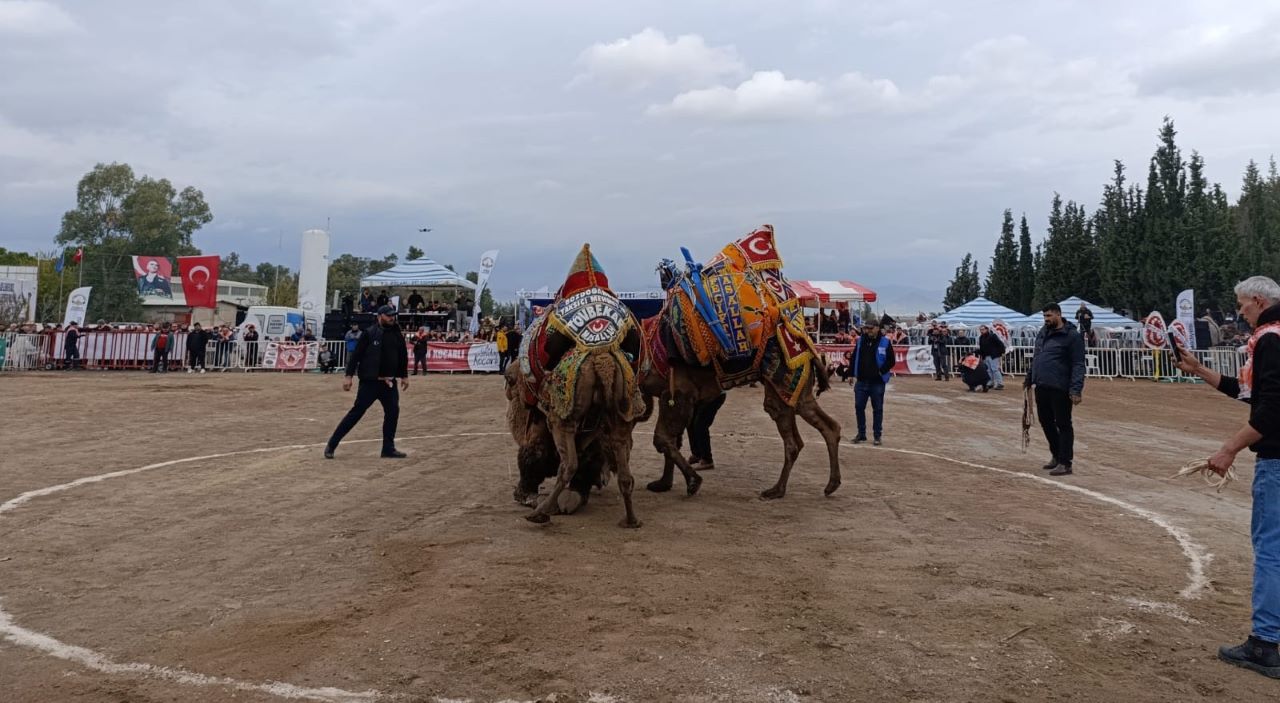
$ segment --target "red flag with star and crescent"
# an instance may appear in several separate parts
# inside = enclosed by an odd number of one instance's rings
[[[215,308],[217,304],[217,288],[219,272],[220,257],[216,255],[202,256],[178,257],[181,279],[186,302],[189,307]]]

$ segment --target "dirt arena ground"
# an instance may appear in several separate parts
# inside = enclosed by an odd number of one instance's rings
[[[1270,700],[1277,683],[1215,661],[1217,644],[1244,639],[1249,618],[1249,460],[1239,465],[1241,481],[1216,495],[1196,479],[1167,479],[1186,460],[1207,455],[1245,416],[1244,408],[1201,386],[1091,381],[1078,414],[1077,474],[1062,481],[1043,477],[1044,439],[1035,432],[1031,454],[1019,451],[1020,392],[968,394],[957,384],[902,378],[890,387],[885,449],[843,445],[844,486],[830,499],[820,495],[828,473],[820,436],[810,429],[786,499],[764,503],[755,496],[775,479],[783,451],[755,389],[734,391],[714,428],[717,465],[698,495],[638,493],[639,530],[620,530],[617,490],[594,496],[586,511],[538,528],[511,499],[515,445],[503,432],[504,399],[498,377],[415,378],[403,404],[400,431],[407,461],[379,460],[376,442],[344,443],[335,461],[322,460],[320,446],[349,403],[335,376],[85,373],[0,376],[5,412],[0,449],[0,502],[76,480],[177,459],[218,455],[87,483],[0,506],[0,700],[15,702],[277,701],[292,698],[323,700],[641,702]],[[642,485],[661,470],[647,424],[639,428],[632,465]],[[852,435],[852,391],[840,386],[822,401]],[[350,439],[375,439],[382,414],[376,407]]]

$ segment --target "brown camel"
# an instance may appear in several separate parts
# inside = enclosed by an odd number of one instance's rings
[[[553,511],[577,508],[572,501],[560,503],[567,486],[583,497],[593,482],[604,484],[604,467],[616,474],[625,509],[622,527],[640,528],[632,503],[633,478],[629,465],[634,425],[645,414],[635,372],[643,355],[643,340],[637,320],[608,287],[608,280],[585,244],[552,306],[533,323],[522,341],[516,370],[508,374],[508,422],[520,448],[521,478],[514,496],[522,502],[536,495],[540,468],[554,452],[559,464],[551,492],[526,518],[533,523],[548,523]],[[577,479],[585,458],[599,456],[587,470],[601,475],[594,482],[590,476]]]
[[[680,439],[691,421],[696,405],[716,398],[721,392],[721,387],[712,368],[686,365],[672,361],[668,378],[653,372],[644,379],[641,388],[647,399],[657,398],[658,415],[654,432],[654,447],[665,456],[663,477],[647,484],[648,491],[664,492],[672,489],[674,468],[678,466],[685,478],[688,494],[696,494],[702,479],[683,456],[679,447]],[[799,433],[796,421],[797,414],[821,433],[828,449],[830,468],[829,479],[823,494],[829,496],[841,486],[841,473],[838,454],[841,429],[840,424],[820,407],[816,395],[830,388],[829,375],[823,355],[817,355],[811,363],[814,367],[795,407],[789,406],[767,379],[756,378],[764,387],[764,408],[773,419],[784,444],[784,462],[779,478],[773,486],[760,494],[763,499],[784,498],[793,465],[804,445]]]

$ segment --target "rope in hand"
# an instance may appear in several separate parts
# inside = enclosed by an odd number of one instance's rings
[[[1216,489],[1220,493],[1226,484],[1237,479],[1233,466],[1229,467],[1225,473],[1220,475],[1211,469],[1206,458],[1190,462],[1177,472],[1172,478],[1179,478],[1197,473],[1201,475],[1206,484]]]
[[[1024,405],[1021,425],[1022,433],[1022,452],[1026,453],[1030,443],[1030,431],[1035,419],[1035,408],[1033,392],[1030,386],[1024,387]]]

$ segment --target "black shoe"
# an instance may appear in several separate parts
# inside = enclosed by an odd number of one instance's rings
[[[1221,646],[1218,653],[1219,658],[1225,662],[1251,670],[1271,678],[1280,678],[1280,655],[1275,644],[1250,636],[1243,644],[1233,647]]]
[[[867,441],[867,437],[864,435],[859,435],[854,437],[851,441],[854,445],[855,444],[863,443]]]
[[[1058,467],[1059,463],[1055,457],[1048,463],[1041,467],[1042,469],[1047,471],[1052,470]]]
[[[382,458],[406,458],[407,454],[403,452],[397,450],[393,450],[389,452],[383,452],[381,455]]]
[[[323,455],[325,459],[334,459],[334,454],[335,448],[326,445]]]
[[[1049,472],[1049,476],[1056,476],[1071,475],[1073,472],[1070,462],[1057,465],[1059,466]]]
[[[882,442],[880,438],[878,437],[873,440],[873,445],[876,446],[881,446]]]

